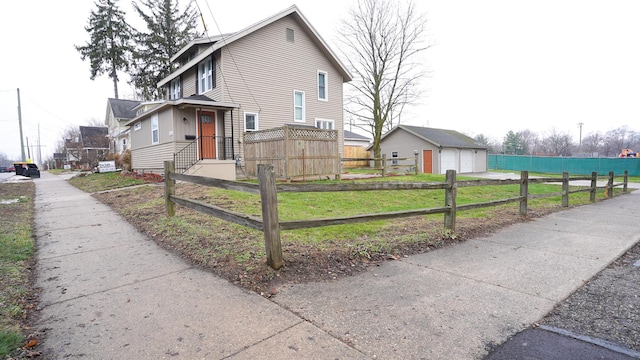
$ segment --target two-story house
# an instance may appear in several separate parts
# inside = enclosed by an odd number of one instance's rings
[[[121,154],[129,148],[130,139],[129,138],[129,127],[124,125],[136,116],[136,111],[134,110],[140,103],[140,101],[120,99],[108,98],[105,120],[105,124],[108,128],[109,145],[110,153]]]
[[[193,153],[195,167],[193,173],[227,179],[235,179],[236,162],[240,163],[243,155],[242,136],[244,132],[268,129],[289,124],[296,124],[338,130],[340,148],[343,144],[343,83],[351,80],[351,75],[335,54],[295,5],[287,9],[235,33],[194,40],[175,55],[172,60],[180,66],[157,85],[168,95],[165,100],[126,123],[131,129],[132,169],[140,171],[162,171],[164,160],[172,160],[177,153]]]

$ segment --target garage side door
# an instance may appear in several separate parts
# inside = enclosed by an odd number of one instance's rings
[[[433,159],[432,150],[423,150],[423,173],[429,173],[429,174],[433,173]]]
[[[460,159],[460,173],[469,173],[473,172],[473,166],[474,154],[473,150],[461,150]]]
[[[440,155],[441,165],[441,174],[446,174],[446,170],[454,170],[458,171],[456,159],[456,151],[452,149],[443,149]]]

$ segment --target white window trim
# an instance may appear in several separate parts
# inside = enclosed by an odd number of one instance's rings
[[[336,130],[335,127],[335,122],[334,120],[319,118],[315,118],[315,127],[321,129],[332,130]],[[328,129],[321,127],[318,126],[318,122],[329,123],[333,124],[331,129]]]
[[[159,130],[158,115],[154,113],[151,117],[151,136],[152,144],[158,144],[159,142]],[[154,141],[154,131],[157,135],[157,141]]]
[[[245,132],[250,131],[255,131],[259,130],[259,120],[258,113],[250,112],[244,112],[244,130]],[[255,129],[247,129],[247,123],[246,119],[247,115],[253,115],[255,118]]]
[[[295,90],[293,92],[294,113],[294,117],[293,115],[294,122],[306,122],[305,109],[305,91]],[[298,93],[302,94],[301,115],[302,119],[296,119],[296,94]]]
[[[180,98],[181,88],[181,82],[179,77],[170,82],[170,98],[171,100],[175,100]]]
[[[316,79],[317,81],[317,90],[318,100],[323,101],[328,101],[328,74],[326,71],[318,70]],[[324,98],[320,98],[320,84],[319,80],[320,74],[324,74]]]
[[[213,89],[213,73],[212,69],[213,65],[212,59],[209,57],[204,60],[198,64],[198,93],[203,94]],[[202,86],[203,74],[203,65],[206,65],[208,63],[209,65],[208,70],[206,75],[205,86]],[[205,66],[205,70],[207,70]]]
[[[142,130],[141,129],[142,127],[142,123],[140,122],[138,122],[134,124],[134,131]]]

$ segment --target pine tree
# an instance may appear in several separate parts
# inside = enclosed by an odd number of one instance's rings
[[[90,35],[90,41],[82,46],[74,46],[81,55],[82,60],[89,58],[90,62],[91,80],[94,80],[98,76],[106,73],[113,81],[115,98],[118,98],[118,76],[117,71],[125,71],[129,69],[129,61],[132,47],[131,42],[133,34],[133,29],[129,26],[125,20],[125,15],[117,6],[117,0],[98,0],[95,4],[97,9],[90,13],[88,24],[85,29]]]
[[[170,74],[173,70],[170,58],[190,41],[198,37],[197,27],[197,14],[190,2],[184,12],[180,12],[178,0],[141,0],[140,2],[146,9],[141,8],[137,2],[133,2],[134,8],[146,23],[147,32],[138,32],[136,38],[136,49],[134,53],[134,66],[131,74],[131,83],[136,89],[137,95],[146,100],[162,99],[163,95],[156,86],[158,82]]]

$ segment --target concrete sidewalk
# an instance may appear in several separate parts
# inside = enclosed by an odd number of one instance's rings
[[[46,339],[40,347],[45,359],[79,358],[88,359],[196,359],[315,358],[319,355],[329,358],[364,358],[363,354],[332,337],[322,330],[274,303],[254,293],[245,291],[207,272],[192,267],[177,256],[164,251],[103,204],[67,183],[63,178],[44,172],[36,182],[36,222],[39,266],[37,286],[42,288],[40,328],[46,332]]]
[[[640,228],[636,216],[640,211],[640,193],[634,193],[513,226],[486,238],[475,239],[443,249],[370,268],[367,273],[330,282],[293,285],[278,289],[278,294],[272,301],[240,289],[209,273],[190,266],[178,257],[158,247],[103,204],[68,184],[63,178],[44,172],[36,182],[36,220],[39,268],[37,285],[42,288],[40,328],[46,330],[46,338],[41,346],[45,358],[82,357],[88,359],[299,359],[418,358],[441,359],[479,359],[486,355],[488,350],[541,318],[559,302],[640,240]]]

